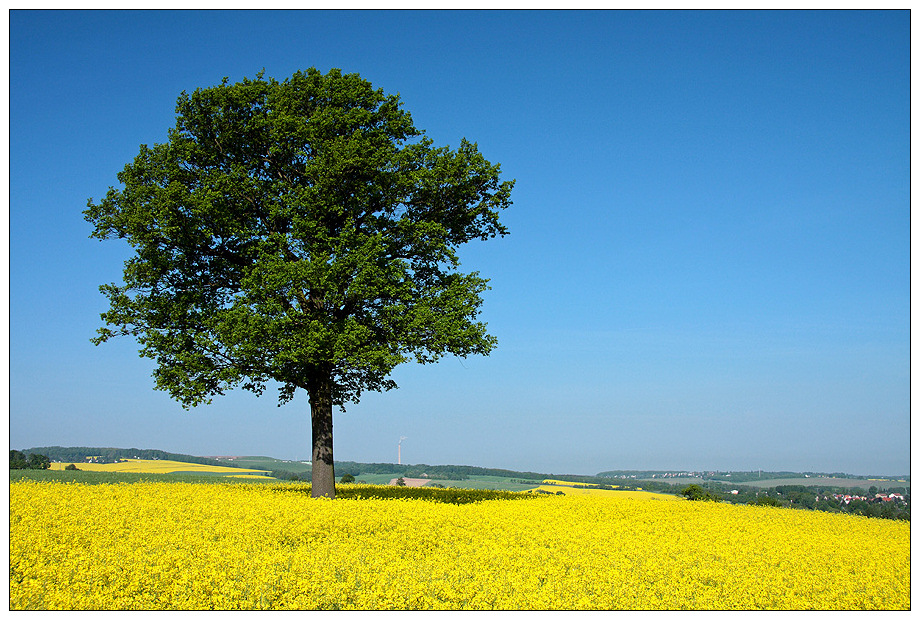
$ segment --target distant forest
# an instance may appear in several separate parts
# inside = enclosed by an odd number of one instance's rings
[[[79,463],[86,462],[87,458],[96,457],[95,461],[101,463],[112,463],[125,459],[168,460],[191,463],[229,467],[239,467],[231,462],[217,460],[204,457],[171,453],[159,450],[131,448],[67,447],[53,446],[32,448],[22,451],[28,458],[28,454],[38,454],[46,456],[53,462],[72,463]]]
[[[529,478],[539,483],[547,474],[470,466],[452,465],[403,464],[385,463],[361,463],[350,461],[336,461],[334,466],[336,478],[348,474],[356,477],[362,474],[388,474],[396,477],[413,478],[420,478],[424,477],[443,480],[466,480],[471,476],[491,476],[513,478]],[[277,478],[310,480],[310,472],[302,472],[298,473],[281,470],[274,470]]]
[[[706,480],[740,483],[758,480],[795,479],[806,477],[833,478],[863,480],[869,479],[869,477],[838,472],[830,473],[778,471],[735,471],[727,472],[723,471],[653,470],[615,470],[611,471],[600,472],[597,476],[602,478],[665,479],[669,477],[694,477]],[[871,478],[893,482],[901,479],[910,480],[909,475],[902,476],[879,476]]]

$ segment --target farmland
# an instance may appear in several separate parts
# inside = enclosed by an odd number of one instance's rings
[[[252,475],[266,476],[267,472],[255,469],[248,469],[166,460],[129,459],[114,463],[81,463],[77,466],[80,471],[104,472],[168,474],[181,473],[203,475],[241,476]],[[57,471],[63,471],[68,464],[62,463],[52,463],[50,469]]]
[[[638,490],[614,490],[593,488],[584,486],[576,486],[553,484],[542,485],[531,491],[536,493],[602,497],[631,498],[635,499],[654,500],[680,501],[680,498],[674,495],[654,493]]]
[[[542,488],[547,483],[573,488],[593,487],[591,494],[604,495],[614,490],[621,498],[632,492],[651,491],[658,497],[681,496],[690,484],[702,485],[710,498],[736,504],[761,504],[910,521],[910,478],[902,476],[875,477],[833,474],[751,471],[722,472],[626,471],[603,472],[597,476],[544,474],[472,466],[341,462],[336,461],[334,469],[341,484],[345,475],[358,483],[385,485],[404,477],[407,485],[461,489],[498,490],[561,494],[575,493],[564,488]],[[27,450],[29,460],[45,451],[51,455],[57,480],[70,480],[94,484],[111,481],[104,476],[119,476],[125,481],[138,481],[160,476],[192,482],[210,476],[219,480],[244,478],[264,482],[274,479],[295,482],[310,482],[312,465],[307,461],[277,459],[265,456],[223,456],[205,457],[174,454],[157,450],[143,449],[49,447]],[[17,474],[26,463],[26,454],[11,450],[11,481],[23,476],[41,480],[46,478],[36,474]],[[81,463],[81,472],[63,472],[69,461]]]
[[[844,515],[680,500],[650,502],[631,495],[536,495],[525,501],[501,499],[458,503],[437,502],[439,493],[460,493],[446,489],[395,489],[403,498],[311,500],[308,484],[279,482],[204,484],[153,482],[93,485],[23,480],[10,483],[10,607],[14,609],[909,609],[910,600],[909,523]],[[428,499],[412,499],[412,493],[429,493]],[[372,491],[368,485],[344,485]]]

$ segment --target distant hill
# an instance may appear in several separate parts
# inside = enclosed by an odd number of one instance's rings
[[[844,480],[882,482],[909,482],[910,476],[859,476],[841,473],[823,474],[811,472],[725,471],[651,470],[614,470],[601,472],[596,475],[578,475],[520,471],[463,465],[443,465],[376,463],[361,463],[350,461],[335,461],[335,472],[338,477],[347,473],[354,475],[388,475],[415,478],[425,477],[444,480],[465,480],[471,477],[488,476],[535,481],[550,479],[593,484],[610,484],[611,480],[658,481],[662,483],[685,483],[688,478],[721,483],[747,483],[762,487],[764,482],[786,483],[794,479],[797,484],[808,484],[807,478],[822,479],[820,483],[829,484],[829,477],[836,484],[841,484]],[[308,476],[311,469],[309,462],[283,460],[262,456],[208,457],[172,453],[153,449],[50,446],[31,448],[21,451],[27,455],[31,453],[43,454],[52,461],[70,463],[86,462],[87,457],[96,457],[101,462],[112,462],[122,459],[153,459],[264,470]]]
[[[348,461],[341,462],[337,461],[335,465],[337,476],[348,472],[355,476],[362,474],[388,474],[411,478],[427,477],[448,480],[463,480],[471,476],[495,476],[500,477],[538,479],[549,477],[549,474],[462,465],[395,464],[391,463],[360,463]]]
[[[232,461],[224,461],[211,458],[165,452],[160,450],[131,448],[67,447],[51,446],[31,448],[21,451],[26,455],[33,453],[45,455],[53,462],[77,463],[84,462],[89,458],[95,457],[98,462],[113,462],[123,459],[167,460],[208,465],[241,467]]]
[[[311,471],[311,466],[309,462],[290,460],[282,460],[271,457],[261,456],[216,456],[212,458],[216,458],[221,464],[232,464],[238,467],[256,469],[260,469],[268,471],[282,471],[295,473],[299,474]]]
[[[598,477],[620,479],[647,480],[659,480],[663,481],[695,479],[729,483],[749,483],[757,485],[770,481],[799,480],[815,479],[841,481],[851,480],[858,481],[866,481],[909,482],[911,476],[863,476],[837,472],[830,473],[776,471],[711,471],[669,470],[612,470],[598,473]]]
[[[521,472],[509,470],[460,465],[397,464],[393,463],[361,463],[350,461],[335,461],[335,472],[338,477],[347,473],[357,476],[363,474],[384,474],[411,478],[424,477],[446,480],[463,480],[471,476],[492,476],[512,478],[542,479],[551,476],[547,474],[530,472]],[[240,467],[255,468],[300,474],[312,471],[310,464],[300,461],[281,460],[263,456],[239,456],[235,457],[218,457],[221,464],[233,463]]]

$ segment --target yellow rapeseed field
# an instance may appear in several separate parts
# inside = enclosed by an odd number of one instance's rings
[[[587,487],[598,486],[595,484],[567,481],[548,479],[546,479],[541,482],[545,485],[556,485],[574,487]]]
[[[207,473],[221,473],[229,475],[242,474],[249,472],[260,472],[266,474],[260,470],[247,469],[165,460],[128,459],[117,463],[74,463],[78,468],[85,471],[116,472],[149,473],[172,473],[176,472]],[[50,470],[64,470],[68,463],[51,463]]]
[[[306,485],[235,483],[217,485],[157,482],[88,485],[73,483],[23,481],[10,483],[10,609],[539,609],[908,609],[910,604],[909,523],[826,513],[689,501],[649,501],[627,496],[570,495],[456,505],[409,499],[311,500]]]
[[[557,494],[561,492],[564,495],[584,495],[601,496],[623,498],[629,497],[639,499],[673,501],[680,501],[683,499],[675,495],[659,493],[655,493],[639,490],[614,490],[591,488],[584,485],[578,486],[566,486],[553,483],[555,484],[544,484],[529,492],[543,492],[553,494]]]

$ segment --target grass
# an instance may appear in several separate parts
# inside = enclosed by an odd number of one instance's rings
[[[489,490],[524,491],[535,488],[535,484],[523,484],[515,482],[511,482],[511,478],[496,476],[474,475],[465,480],[454,480],[431,478],[426,487],[438,484],[446,488],[481,490]],[[356,477],[356,482],[374,485],[387,485],[391,480],[400,477],[396,474],[361,474]]]
[[[511,482],[510,478],[498,476],[484,476],[472,476],[466,480],[446,480],[432,479],[431,483],[441,484],[445,487],[468,489],[494,490],[525,491],[536,487],[532,484],[523,484],[515,482]]]
[[[358,484],[336,484],[336,499],[374,500],[385,499],[412,499],[459,505],[492,500],[504,500],[529,499],[537,496],[528,494],[501,490],[477,489],[440,488],[432,487],[408,487]],[[310,485],[306,483],[291,483],[284,485],[279,485],[274,489],[279,492],[289,492],[310,493]]]
[[[393,474],[362,474],[356,476],[356,483],[363,484],[375,484],[386,485],[391,480],[400,476]],[[337,472],[337,478],[341,476]]]
[[[295,473],[311,472],[311,465],[298,461],[288,461],[275,459],[270,457],[258,456],[242,456],[231,461],[234,465],[247,468],[265,470],[269,471],[276,470],[280,470],[289,471]]]
[[[272,482],[280,482],[273,478],[263,476],[243,479],[231,476],[199,473],[194,474],[184,473],[171,473],[167,474],[153,473],[97,471],[66,471],[50,470],[10,470],[10,482],[25,480],[67,482],[71,482],[87,484],[109,484],[145,482],[174,482],[207,483]]]

